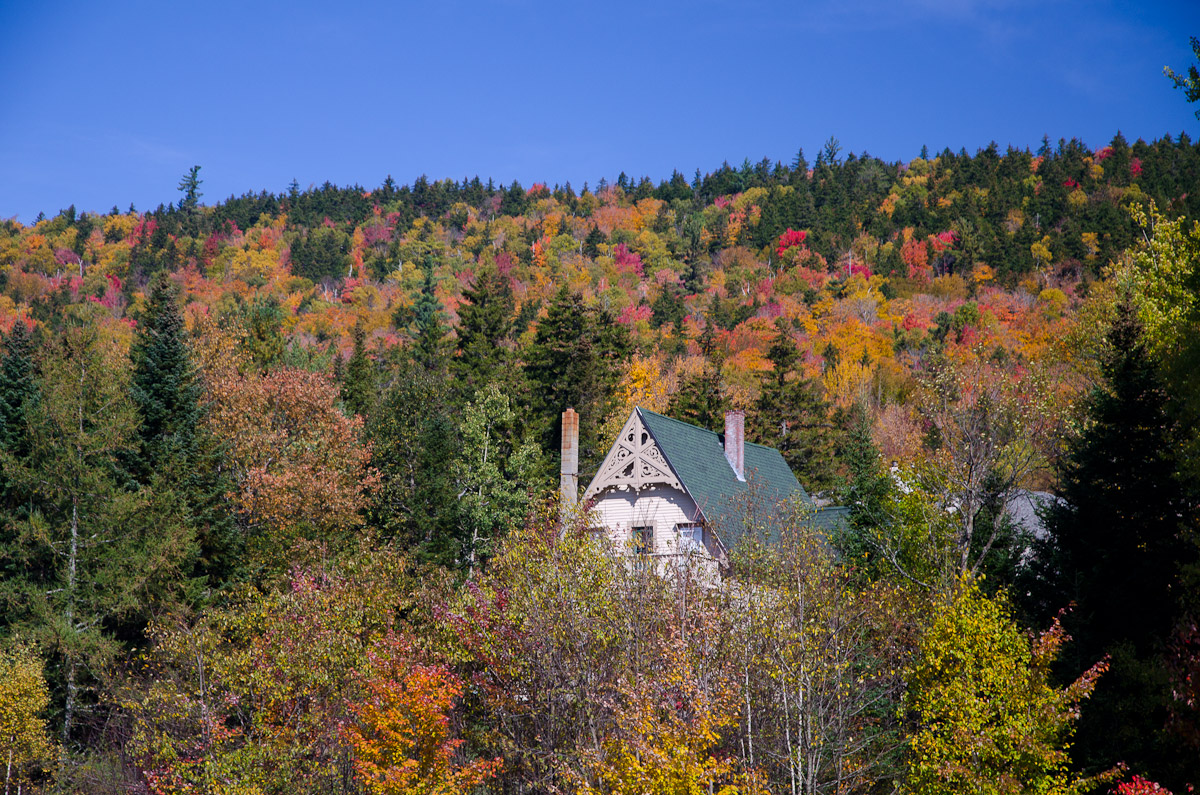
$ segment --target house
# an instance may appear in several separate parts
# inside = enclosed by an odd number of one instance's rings
[[[777,449],[745,441],[744,411],[727,412],[723,435],[639,407],[634,409],[583,495],[595,528],[606,533],[614,543],[644,564],[660,570],[695,561],[714,575],[726,564],[728,551],[741,539],[748,522],[769,538],[798,505],[805,523],[825,531],[845,521],[846,508],[819,507],[803,489]],[[564,505],[575,504],[578,487],[577,447],[578,415],[570,408],[563,415],[563,449],[561,484]]]

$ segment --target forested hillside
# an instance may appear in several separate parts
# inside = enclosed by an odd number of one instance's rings
[[[1196,530],[1200,465],[1200,147],[1185,136],[1129,143],[1120,134],[1095,151],[1073,139],[1030,151],[925,152],[905,164],[844,152],[832,138],[811,162],[725,164],[711,173],[551,187],[470,179],[300,188],[206,202],[199,166],[181,178],[178,201],[151,211],[76,212],[0,225],[0,689],[0,750],[9,758],[5,788],[105,792],[702,792],[1025,792],[1150,787],[1138,774],[1177,789],[1200,779],[1200,606]],[[813,539],[801,517],[789,517],[780,544],[740,544],[726,574],[751,587],[713,590],[628,569],[554,504],[560,411],[579,411],[584,483],[635,404],[716,429],[728,408],[745,409],[751,439],[779,448],[807,490],[851,509],[852,524],[833,539]],[[1043,491],[1045,533],[1013,522],[1013,505]]]

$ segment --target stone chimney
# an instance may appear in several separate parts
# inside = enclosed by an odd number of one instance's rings
[[[564,511],[574,506],[578,501],[578,445],[579,417],[573,408],[567,408],[562,415],[560,483],[561,501]]]
[[[725,419],[724,453],[738,480],[745,481],[744,468],[744,430],[745,412],[740,410],[726,412]]]

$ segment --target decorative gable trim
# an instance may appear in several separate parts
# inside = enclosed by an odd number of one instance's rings
[[[682,483],[653,437],[643,423],[638,410],[634,409],[584,495],[584,499],[588,500],[607,490],[629,489],[638,492],[646,488],[664,486],[685,491]]]

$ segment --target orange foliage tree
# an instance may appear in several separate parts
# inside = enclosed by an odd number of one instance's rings
[[[241,528],[258,552],[268,555],[290,536],[332,542],[344,540],[348,531],[358,526],[367,491],[374,486],[378,476],[369,466],[370,452],[360,439],[362,419],[345,415],[338,409],[339,389],[327,375],[286,367],[263,374],[251,369],[238,370],[235,350],[216,344],[217,351],[201,351],[201,364],[206,366],[208,423],[213,434],[224,447],[235,486],[230,495]]]
[[[361,680],[366,695],[350,708],[356,720],[345,727],[344,733],[354,749],[355,771],[368,790],[376,795],[448,795],[468,792],[495,774],[502,766],[499,758],[461,763],[456,757],[463,740],[452,738],[449,715],[462,691],[462,682],[444,666],[414,664],[409,646],[399,637],[388,637],[368,654],[368,672]]]

